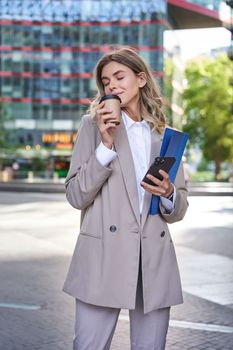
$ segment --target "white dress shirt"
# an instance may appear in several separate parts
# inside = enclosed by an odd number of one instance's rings
[[[142,211],[143,203],[145,191],[140,184],[147,171],[149,167],[150,158],[151,138],[151,132],[148,123],[144,120],[137,122],[128,117],[126,113],[122,111],[121,116],[125,126],[132,155],[135,171],[137,187],[140,209],[140,214]],[[117,153],[112,149],[107,148],[101,141],[96,150],[96,155],[97,159],[103,166],[107,166],[111,161],[117,157]],[[171,213],[174,208],[176,193],[175,186],[174,191],[173,200],[170,200],[164,197],[160,197],[162,204],[167,212]]]

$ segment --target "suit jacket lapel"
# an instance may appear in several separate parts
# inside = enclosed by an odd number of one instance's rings
[[[140,222],[140,217],[139,202],[137,188],[135,172],[133,160],[128,139],[126,130],[123,121],[118,127],[117,127],[114,144],[119,160],[122,172],[123,177],[128,194],[136,218],[139,224]]]
[[[150,165],[152,164],[155,158],[155,157],[159,156],[160,152],[161,145],[162,139],[162,135],[159,135],[158,133],[151,131],[151,144],[150,161]],[[148,215],[149,210],[150,206],[151,200],[152,195],[147,191],[145,191],[143,207],[142,212],[142,220],[141,222],[142,228],[144,224]]]

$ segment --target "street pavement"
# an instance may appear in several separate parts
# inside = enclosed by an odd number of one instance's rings
[[[38,193],[0,192],[0,350],[68,350],[72,348],[74,313],[74,300],[62,292],[62,287],[78,233],[79,219],[79,211],[75,210],[66,202],[64,193]],[[185,219],[178,223],[169,226],[175,245],[181,273],[184,295],[184,305],[172,307],[166,350],[233,350],[233,203],[232,196],[194,196],[189,198],[190,205]],[[110,350],[130,350],[128,310],[122,310]]]
[[[0,181],[0,191],[30,192],[53,193],[65,193],[65,188],[64,184],[65,178],[54,181],[55,180],[51,180],[38,178],[32,180],[28,179],[22,180],[15,180],[8,182],[4,182]],[[194,182],[192,181],[189,185],[189,195],[192,196],[233,196],[233,182]]]

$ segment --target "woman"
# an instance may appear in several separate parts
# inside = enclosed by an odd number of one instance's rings
[[[159,155],[162,136],[165,126],[165,119],[162,109],[161,98],[151,72],[142,59],[133,49],[123,47],[103,56],[97,64],[95,74],[98,94],[90,106],[89,114],[83,117],[66,182],[66,192],[69,203],[74,207],[81,210],[81,223],[80,232],[64,287],[64,291],[76,298],[76,316],[74,346],[74,350],[109,350],[121,307],[129,310],[131,346],[131,350],[164,350],[169,320],[170,306],[182,303],[182,294],[179,273],[173,244],[167,225],[183,218],[187,208],[187,192],[185,187],[182,166],[180,168],[173,186],[167,173],[161,171],[162,181],[152,176],[149,177],[156,187],[141,181],[154,158]],[[105,107],[104,101],[99,104],[100,98],[107,94],[119,95],[121,102],[121,124],[117,125],[108,121],[114,118],[112,110]],[[152,194],[160,196],[160,215],[148,215]]]

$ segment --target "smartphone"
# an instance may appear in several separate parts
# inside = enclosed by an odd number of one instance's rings
[[[163,170],[167,173],[169,172],[176,160],[176,158],[174,157],[156,157],[154,162],[150,167],[143,179],[142,181],[154,186],[158,186],[156,184],[146,177],[147,174],[151,174],[152,175],[160,180],[164,179],[163,178],[161,174],[160,175],[159,170]]]

